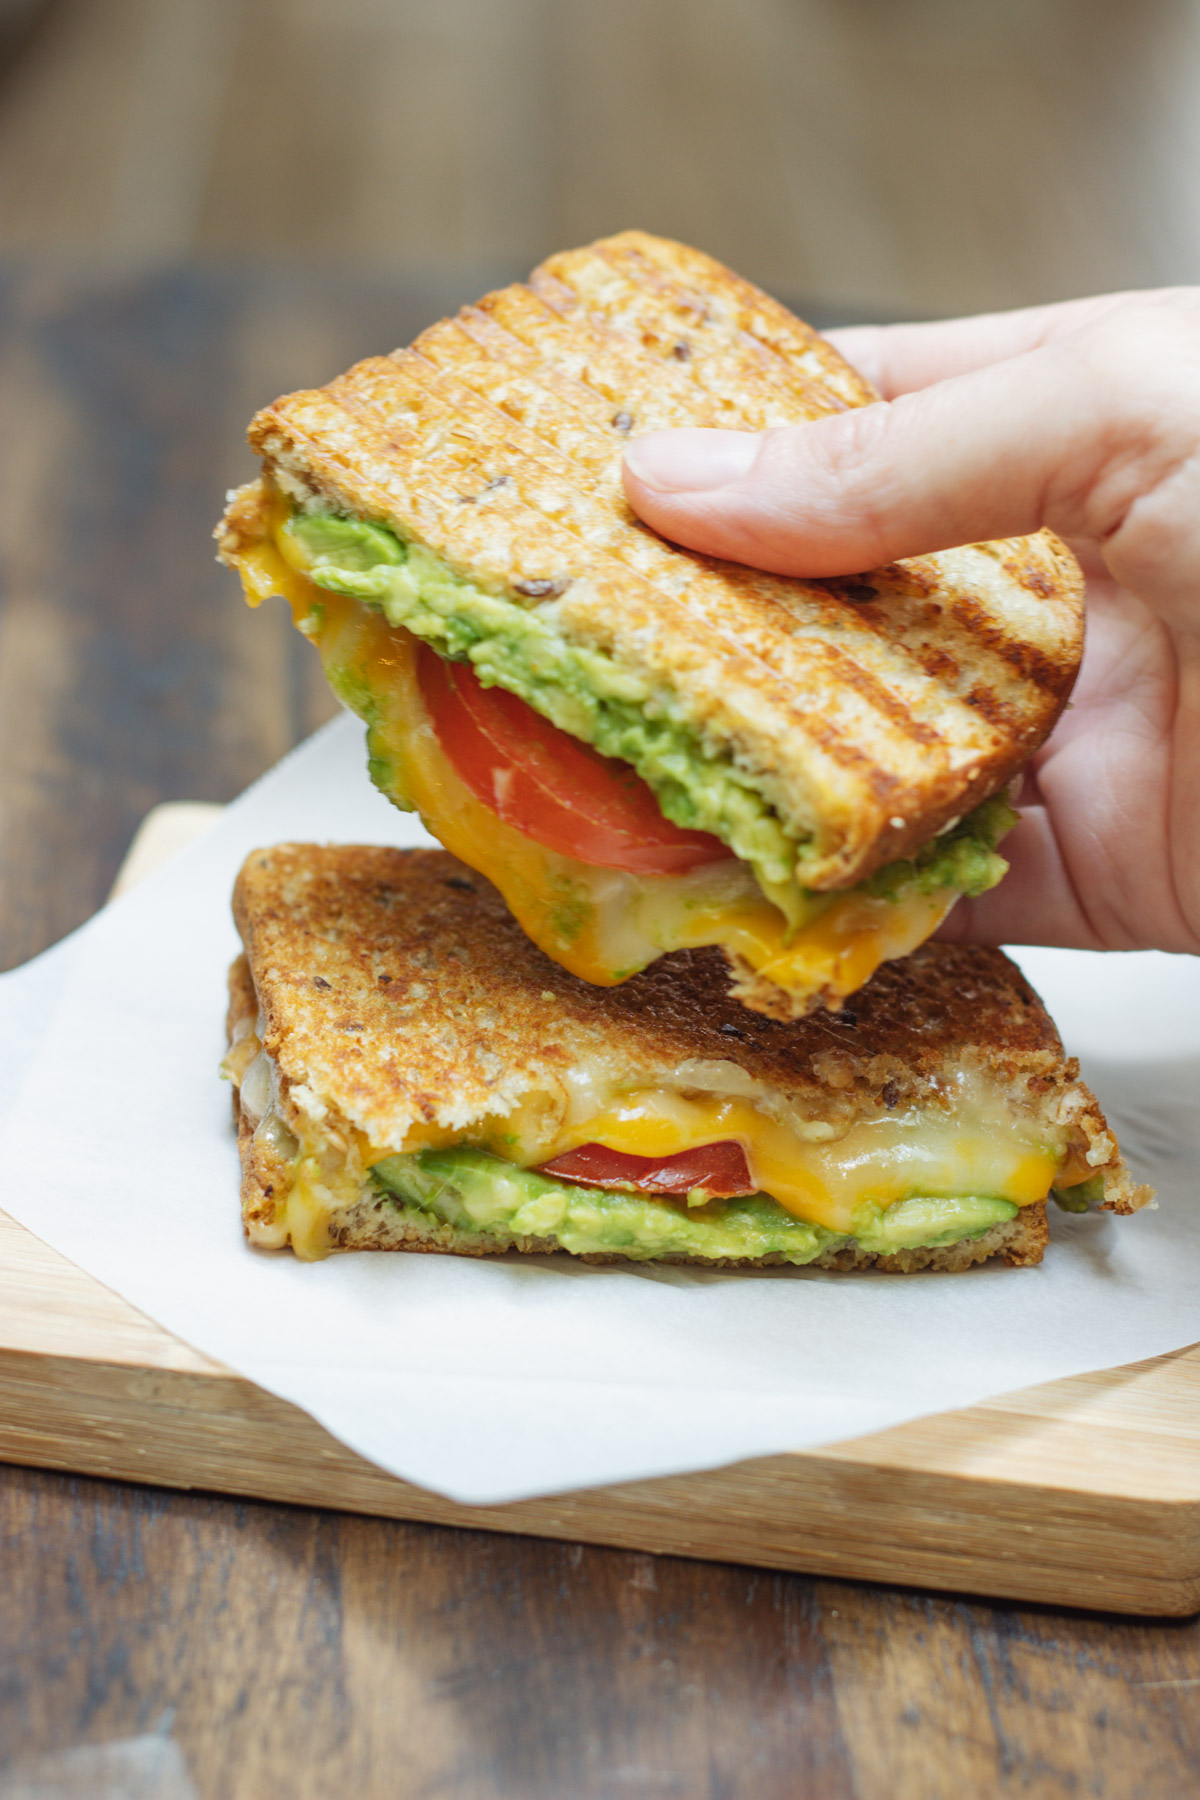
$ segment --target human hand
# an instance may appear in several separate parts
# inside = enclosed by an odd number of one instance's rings
[[[653,433],[629,446],[625,490],[639,515],[666,537],[699,550],[781,573],[820,577],[862,572],[890,561],[980,540],[1023,535],[1047,526],[1070,542],[1087,575],[1087,646],[1070,708],[1030,763],[1018,799],[1022,820],[1002,846],[1012,871],[995,890],[957,906],[939,936],[975,943],[1023,942],[1110,949],[1146,948],[1200,953],[1200,288],[1114,296],[938,324],[847,329],[828,334],[839,350],[877,384],[884,401],[807,424],[757,434],[696,430]]]

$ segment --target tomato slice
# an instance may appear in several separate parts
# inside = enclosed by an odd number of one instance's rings
[[[592,1142],[571,1150],[541,1166],[537,1172],[579,1185],[628,1188],[661,1195],[683,1195],[699,1187],[720,1198],[754,1193],[743,1149],[736,1141],[724,1141],[696,1147],[666,1157],[643,1157],[616,1151]]]
[[[714,835],[681,829],[665,818],[651,789],[626,762],[604,756],[543,718],[522,700],[499,687],[484,687],[470,664],[447,661],[422,642],[417,651],[417,671],[422,696],[440,743],[466,787],[504,821],[542,845],[586,863],[638,873],[672,874],[729,857],[732,853]]]

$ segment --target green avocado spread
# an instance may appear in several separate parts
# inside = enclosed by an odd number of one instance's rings
[[[483,589],[455,574],[441,559],[417,543],[405,544],[389,527],[350,517],[294,513],[281,530],[287,558],[318,586],[379,608],[392,626],[404,626],[451,660],[470,660],[484,685],[500,685],[573,736],[631,764],[654,791],[664,814],[681,827],[713,833],[753,870],[763,890],[795,926],[812,908],[801,882],[807,845],[791,833],[757,788],[754,775],[739,768],[726,750],[706,743],[686,718],[673,715],[671,701],[601,651],[566,642],[554,615],[552,582],[536,607]],[[1008,867],[994,846],[1017,818],[1004,796],[993,796],[909,858],[885,866],[863,884],[867,892],[889,899],[949,887],[974,897],[998,883]],[[340,696],[369,722],[375,705],[361,680],[329,671]],[[386,767],[374,761],[371,776],[391,799]]]
[[[469,1147],[395,1155],[375,1164],[371,1172],[376,1188],[401,1210],[428,1224],[430,1216],[452,1227],[508,1244],[520,1238],[547,1238],[573,1254],[616,1252],[635,1260],[680,1255],[710,1259],[753,1259],[775,1254],[798,1266],[813,1261],[827,1248],[856,1243],[862,1250],[883,1255],[923,1246],[942,1247],[980,1235],[1017,1214],[1015,1203],[995,1196],[911,1197],[883,1209],[868,1200],[855,1209],[852,1234],[840,1234],[796,1218],[765,1194],[693,1205],[687,1201],[649,1198],[619,1190],[573,1186]]]

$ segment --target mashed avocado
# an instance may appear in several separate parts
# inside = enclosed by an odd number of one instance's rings
[[[568,644],[556,628],[550,592],[536,609],[482,589],[457,575],[423,546],[403,543],[388,527],[349,517],[296,513],[282,529],[287,557],[317,585],[380,608],[391,625],[404,626],[449,658],[470,661],[484,684],[504,686],[569,733],[632,765],[655,793],[664,814],[681,827],[713,833],[753,869],[763,890],[795,926],[811,912],[809,892],[800,885],[807,845],[789,831],[753,783],[727,753],[706,744],[687,720],[671,716],[669,697],[656,693],[601,652]],[[988,800],[915,855],[878,871],[863,886],[873,895],[896,900],[916,886],[922,893],[950,887],[974,897],[997,883],[1008,867],[994,845],[1017,818],[1003,796]],[[371,694],[330,672],[339,693],[369,724],[376,710]],[[372,764],[371,775],[387,793],[386,770]]]
[[[1082,1182],[1066,1188],[1055,1187],[1051,1192],[1051,1197],[1062,1211],[1078,1213],[1085,1213],[1093,1206],[1102,1206],[1105,1196],[1104,1176],[1097,1174]]]
[[[927,1198],[915,1195],[884,1210],[867,1201],[855,1211],[853,1238],[798,1220],[765,1194],[692,1206],[680,1201],[649,1199],[630,1192],[573,1186],[467,1147],[388,1157],[371,1170],[376,1186],[400,1205],[461,1229],[508,1241],[523,1237],[549,1237],[574,1255],[615,1251],[637,1260],[676,1254],[708,1258],[757,1258],[776,1253],[795,1265],[810,1263],[827,1248],[856,1241],[865,1251],[884,1254],[920,1246],[942,1247],[982,1233],[1017,1214],[1015,1203],[994,1197]]]

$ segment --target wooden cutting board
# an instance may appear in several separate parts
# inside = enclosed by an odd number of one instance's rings
[[[1147,1614],[1183,1614],[1200,1609],[1200,1348],[1024,1391],[816,1452],[768,1456],[721,1469],[487,1508],[458,1505],[384,1473],[346,1449],[310,1418],[177,1340],[5,1215],[0,1214],[0,1459],[63,1470],[404,1518],[1019,1599]],[[158,807],[136,839],[117,886],[126,886],[212,820],[218,807]]]

